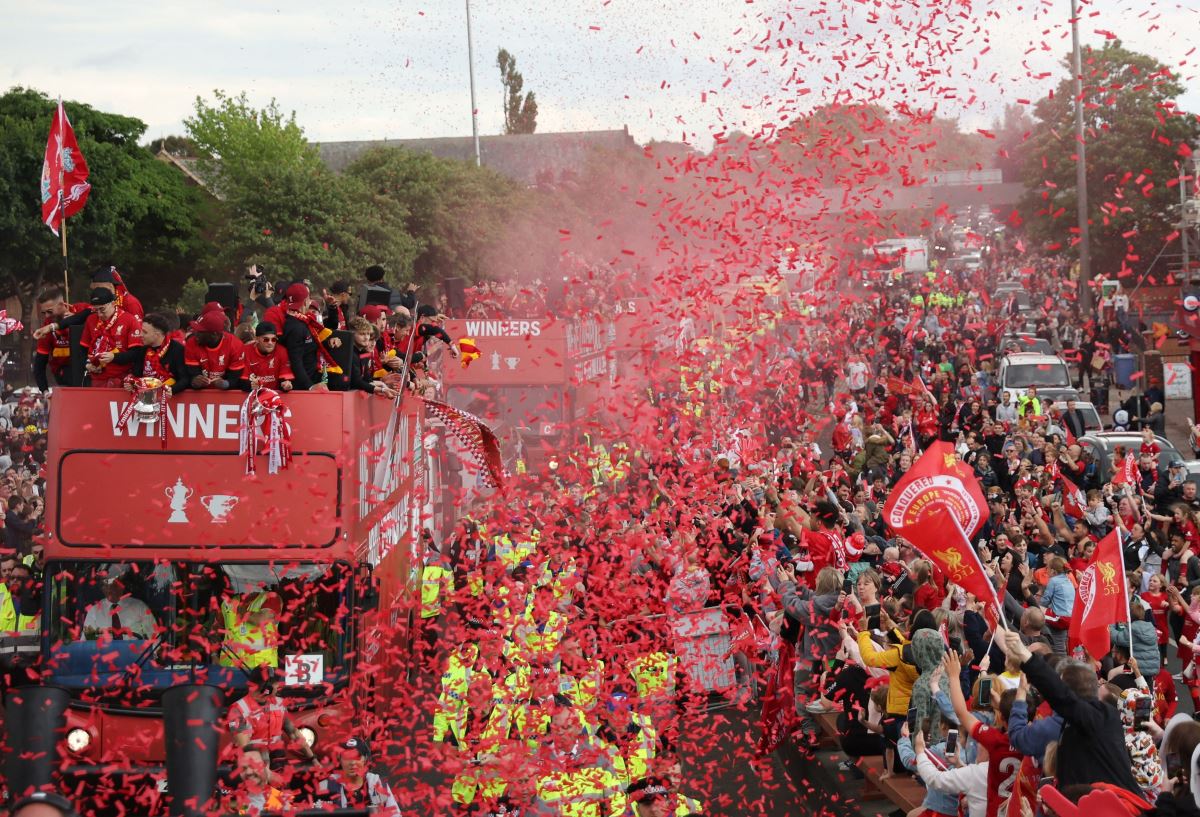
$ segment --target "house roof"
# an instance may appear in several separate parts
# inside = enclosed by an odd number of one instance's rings
[[[179,169],[189,181],[207,192],[219,200],[224,200],[224,195],[219,192],[211,179],[206,178],[197,158],[188,156],[177,155],[169,152],[163,148],[155,155],[158,160],[172,165]]]
[[[581,171],[591,150],[597,148],[612,150],[635,150],[639,148],[625,126],[619,130],[613,130],[480,136],[480,153],[483,164],[519,183],[532,185],[548,174],[557,179],[566,171]],[[396,139],[318,143],[319,156],[332,171],[341,172],[368,150],[381,147],[393,147],[429,153],[438,158],[474,161],[474,144],[472,136],[417,139]]]

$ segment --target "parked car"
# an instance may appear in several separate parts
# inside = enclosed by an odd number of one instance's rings
[[[998,384],[1001,391],[1010,391],[1016,399],[1032,386],[1037,388],[1038,394],[1042,400],[1052,402],[1078,399],[1078,393],[1072,385],[1071,373],[1065,361],[1056,355],[1030,352],[1006,354],[1001,359],[998,375]]]
[[[1127,451],[1132,449],[1136,453],[1142,443],[1142,436],[1136,432],[1108,432],[1087,433],[1077,441],[1081,446],[1090,451],[1099,470],[1099,478],[1102,483],[1110,480],[1113,468],[1113,452],[1117,446],[1123,446]],[[1158,459],[1159,473],[1167,469],[1170,462],[1176,459],[1183,460],[1181,453],[1170,441],[1163,437],[1156,435],[1156,441],[1161,451]]]
[[[1200,460],[1186,460],[1185,463],[1187,470],[1187,481],[1195,483],[1199,492],[1200,490]]]

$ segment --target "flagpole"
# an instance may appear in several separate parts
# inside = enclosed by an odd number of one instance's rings
[[[60,159],[58,164],[59,172],[58,189],[59,193],[60,229],[63,266],[63,281],[64,299],[69,303],[69,269],[67,235],[67,227],[65,209],[65,198],[63,188],[65,181],[65,163],[61,159],[63,134],[65,133],[64,110],[61,95],[58,99],[58,131],[60,140],[59,147]]]
[[[64,298],[68,303],[70,302],[69,289],[69,270],[67,240],[67,226],[65,214],[65,209],[60,201],[60,223],[62,250],[63,268],[63,286]]]

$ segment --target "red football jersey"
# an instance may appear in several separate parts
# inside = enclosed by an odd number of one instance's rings
[[[242,357],[242,343],[230,333],[224,332],[219,345],[211,348],[202,345],[194,335],[188,338],[185,345],[185,365],[200,368],[206,375],[230,379],[235,376],[239,376],[243,368]]]
[[[294,380],[287,351],[281,344],[277,344],[272,353],[265,356],[254,343],[248,343],[243,346],[242,356],[243,364],[243,376],[248,378],[252,375],[259,377],[259,385],[268,388],[275,388],[281,380]]]
[[[989,754],[987,784],[989,794],[988,799],[986,817],[997,817],[1000,806],[1007,800],[1017,780],[1021,768],[1022,754],[1011,747],[1007,734],[982,722],[976,722],[971,732],[971,737],[987,748]]]
[[[143,344],[142,338],[141,321],[130,313],[118,308],[108,321],[101,321],[98,313],[93,312],[86,321],[80,343],[90,359],[107,352],[117,353]],[[120,365],[110,362],[102,371],[92,375],[93,381],[121,378],[128,374],[131,368],[129,364]]]

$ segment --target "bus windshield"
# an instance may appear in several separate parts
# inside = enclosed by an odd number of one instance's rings
[[[353,573],[343,564],[204,563],[163,561],[55,562],[47,566],[46,594],[50,620],[48,670],[55,683],[96,699],[135,691],[153,696],[178,683],[201,682],[234,691],[246,689],[248,673],[256,666],[301,667],[301,676],[283,690],[294,694],[315,693],[346,678],[346,654],[350,645]]]

